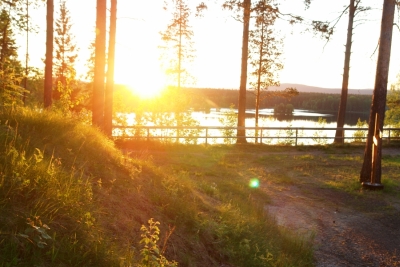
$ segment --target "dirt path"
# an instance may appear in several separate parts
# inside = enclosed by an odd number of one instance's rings
[[[373,192],[365,192],[369,196],[365,198],[358,198],[337,190],[327,188],[322,189],[311,186],[307,184],[293,185],[283,188],[277,187],[273,184],[268,184],[262,188],[271,196],[271,203],[264,208],[276,219],[277,223],[307,237],[313,237],[315,249],[315,263],[317,267],[350,266],[400,266],[400,227],[400,200],[393,198],[379,198],[379,193]],[[399,150],[384,151],[384,155],[389,154],[393,155],[400,154]]]
[[[347,155],[363,157],[363,148],[347,150],[327,150],[307,148],[306,149],[266,150],[259,150],[252,152],[245,151],[247,163],[258,162],[253,166],[264,168],[265,176],[272,175],[292,175],[292,183],[284,184],[272,180],[261,185],[261,189],[265,191],[271,200],[269,204],[265,206],[265,210],[276,219],[277,223],[312,241],[314,246],[315,266],[320,267],[352,267],[371,266],[375,267],[394,266],[400,266],[400,199],[392,194],[382,194],[381,192],[363,191],[359,193],[350,193],[327,186],[322,185],[325,180],[332,180],[332,177],[319,177],[314,175],[325,171],[313,171],[314,165],[310,164],[304,168],[310,171],[310,181],[305,181],[298,183],[299,179],[308,179],[298,176],[300,171],[291,170],[287,164],[282,163],[282,170],[280,170],[279,161],[273,161],[271,165],[265,164],[269,158],[276,156],[283,159],[287,156],[301,157],[307,155],[314,156],[319,164],[326,164],[335,153],[344,159]],[[336,170],[345,175],[346,169],[342,169],[347,164],[342,161],[330,164],[328,173],[333,174]],[[225,155],[225,160],[241,162],[240,156],[243,156],[243,151],[231,151],[227,153],[220,153]],[[400,148],[386,148],[382,151],[384,156],[400,156]],[[173,152],[173,157],[188,155],[186,151]],[[166,153],[163,151],[152,151],[151,155],[161,156]],[[202,152],[189,152],[193,154],[200,157]],[[259,157],[267,157],[266,161],[259,162]],[[296,160],[289,157],[292,164],[296,164]],[[165,158],[161,162],[165,162]]]

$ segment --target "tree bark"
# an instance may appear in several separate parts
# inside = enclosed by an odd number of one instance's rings
[[[246,108],[247,74],[248,52],[249,32],[251,0],[243,0],[243,27],[242,48],[241,71],[239,94],[238,105],[238,116],[237,143],[247,143],[245,136],[246,135],[245,126]]]
[[[47,17],[46,22],[47,20],[46,37],[46,57],[45,61],[44,94],[44,108],[47,109],[51,107],[52,103],[52,80],[53,58],[53,42],[54,30],[53,23],[54,17],[53,19],[54,13],[54,0],[47,0]]]
[[[264,21],[262,24],[260,41],[259,50],[258,69],[257,85],[256,94],[255,114],[255,127],[259,127],[259,109],[260,103],[261,83],[261,76],[263,57],[264,35]],[[255,139],[255,143],[258,143],[258,134],[259,132],[257,128],[255,132],[256,137]]]
[[[105,67],[106,33],[106,0],[97,0],[96,27],[95,54],[94,81],[93,95],[92,108],[92,125],[104,130],[104,113],[105,83]]]
[[[29,1],[27,0],[26,1],[26,44],[25,65],[25,76],[23,82],[24,80],[24,87],[25,91],[23,93],[23,101],[24,107],[26,104],[26,98],[28,87],[27,85],[28,81],[28,76],[29,72],[28,68],[29,58]]]
[[[372,160],[372,149],[376,114],[378,114],[379,122],[378,128],[382,132],[385,112],[387,88],[389,68],[392,38],[393,24],[396,1],[394,0],[384,0],[383,7],[379,48],[375,82],[371,108],[370,112],[368,133],[364,156],[364,160],[360,175],[360,182],[371,182]],[[375,180],[375,183],[380,183],[381,173],[381,160],[382,152],[381,141],[379,141],[377,149],[377,157],[375,163],[375,168],[377,180]]]
[[[107,77],[105,93],[105,98],[104,121],[104,130],[106,135],[110,137],[112,136],[112,121],[113,99],[114,77],[115,48],[116,40],[116,27],[117,17],[116,19],[117,11],[117,0],[111,0],[110,15],[110,28],[109,39],[107,73]]]
[[[345,53],[344,68],[342,84],[341,98],[339,106],[337,121],[337,128],[343,128],[344,127],[346,110],[348,93],[349,74],[350,68],[350,62],[352,41],[353,25],[356,8],[355,4],[355,0],[350,0],[349,11],[349,18],[348,25],[346,46]],[[337,129],[335,136],[334,143],[343,144],[344,142],[344,130],[340,129]]]

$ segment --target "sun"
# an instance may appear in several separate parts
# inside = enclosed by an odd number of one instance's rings
[[[153,98],[159,96],[166,86],[166,78],[165,74],[157,67],[149,68],[138,71],[124,73],[123,71],[119,73],[122,77],[118,77],[118,82],[126,86],[136,95],[143,99],[148,99]]]
[[[128,88],[136,95],[140,96],[140,98],[144,99],[148,99],[153,98],[159,96],[165,87],[165,86],[164,82],[160,79],[159,79],[152,77],[147,77],[149,78],[142,81],[139,79],[136,81],[131,81],[133,82],[127,84]]]

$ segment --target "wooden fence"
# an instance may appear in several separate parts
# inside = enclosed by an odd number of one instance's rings
[[[200,143],[210,144],[211,143],[233,143],[239,136],[236,135],[237,129],[241,127],[205,126],[177,127],[179,126],[113,126],[113,136],[117,138],[141,140],[156,140],[169,142]],[[337,129],[342,129],[345,134],[342,138],[346,141],[351,142],[357,141],[364,142],[367,137],[368,128],[357,128],[359,127],[350,128],[291,127],[243,127],[246,131],[246,140],[249,142],[269,144],[275,143],[291,145],[305,144],[301,141],[311,140],[310,144],[327,144],[335,138],[335,133]],[[392,140],[400,140],[400,128],[383,128],[383,140],[389,143]]]

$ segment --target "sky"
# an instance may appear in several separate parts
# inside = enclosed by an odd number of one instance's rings
[[[115,82],[126,84],[138,90],[145,90],[162,87],[165,82],[165,77],[160,66],[158,46],[162,44],[159,32],[165,30],[171,15],[162,9],[164,0],[139,1],[118,0],[118,9]],[[234,18],[234,12],[221,10],[220,5],[213,4],[216,0],[209,0],[210,5],[201,18],[191,17],[190,21],[194,35],[195,58],[192,64],[191,73],[196,79],[196,87],[239,89],[240,76],[242,24]],[[334,35],[328,43],[324,40],[304,30],[302,26],[290,26],[287,22],[279,21],[276,26],[284,40],[282,61],[285,67],[279,74],[281,83],[295,83],[328,88],[341,88],[348,17],[344,15],[341,21],[337,24]],[[374,53],[378,43],[383,0],[363,0],[364,5],[370,5],[374,8],[369,13],[359,17],[354,31],[349,89],[372,89],[374,85],[376,66],[377,52]],[[78,75],[86,72],[85,64],[89,56],[89,46],[95,37],[96,0],[67,0],[67,6],[72,18],[72,31],[79,51],[77,66]],[[342,11],[348,0],[313,0],[311,8],[305,11],[302,0],[282,0],[280,6],[282,12],[302,15],[311,20],[333,21]],[[29,34],[30,45],[29,49],[30,65],[44,69],[43,60],[45,53],[45,27],[46,23],[45,6],[43,5],[37,9],[31,11],[33,22],[38,28],[38,32]],[[400,51],[396,51],[400,41],[400,31],[394,26],[389,83],[396,82],[396,76],[400,71]],[[26,50],[25,41],[26,35],[22,33],[17,37],[20,46],[19,55],[24,56]],[[59,13],[59,1],[55,0],[55,19]],[[194,0],[188,1],[195,4]]]

